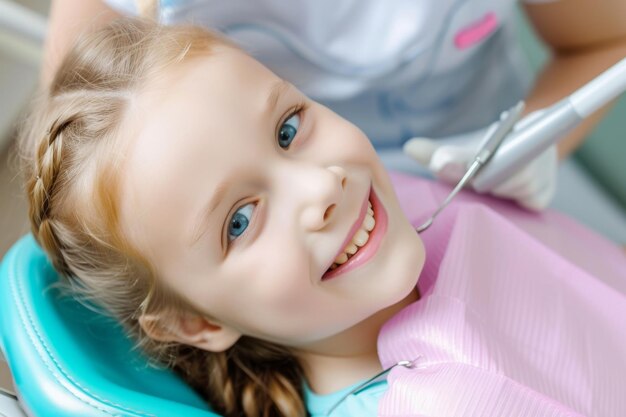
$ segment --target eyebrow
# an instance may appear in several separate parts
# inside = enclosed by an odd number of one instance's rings
[[[279,99],[282,94],[291,87],[290,83],[282,79],[278,80],[279,81],[274,82],[270,90],[266,103],[266,114],[270,114],[277,105]]]
[[[193,229],[192,239],[190,245],[194,246],[207,230],[207,227],[212,214],[217,208],[233,184],[230,179],[227,179],[218,184],[212,197],[200,212],[194,224],[196,225]]]

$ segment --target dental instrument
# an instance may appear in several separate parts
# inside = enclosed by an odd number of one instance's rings
[[[416,232],[420,233],[427,229],[432,223],[435,218],[448,204],[452,199],[481,169],[491,158],[507,136],[512,130],[519,119],[520,119],[525,106],[524,102],[520,101],[510,109],[502,113],[500,122],[492,126],[487,132],[483,140],[483,144],[477,153],[474,159],[464,175],[444,201],[431,216],[423,224],[416,228]]]
[[[527,122],[523,121],[504,141],[497,153],[488,165],[477,174],[472,182],[472,187],[479,192],[485,192],[504,181],[554,143],[563,138],[565,134],[597,110],[626,91],[626,57],[570,95],[548,108],[536,117]]]

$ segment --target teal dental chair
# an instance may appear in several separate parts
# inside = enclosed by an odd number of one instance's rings
[[[133,345],[116,323],[83,306],[75,300],[65,296],[53,285],[59,278],[32,235],[26,235],[18,241],[6,255],[0,267],[0,345],[10,367],[21,407],[29,417],[158,417],[173,416],[196,417],[217,417],[197,394],[171,371],[148,366],[146,359],[133,349]]]

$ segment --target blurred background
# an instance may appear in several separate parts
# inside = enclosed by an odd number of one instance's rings
[[[28,231],[25,201],[20,190],[20,182],[14,166],[10,159],[16,123],[36,86],[42,52],[42,43],[45,36],[45,17],[48,12],[50,0],[0,0],[0,259],[17,238]]]

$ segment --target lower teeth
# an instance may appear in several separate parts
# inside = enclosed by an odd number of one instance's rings
[[[344,264],[341,264],[333,263],[330,268],[330,270],[336,269],[338,267]],[[346,262],[354,255],[347,254],[347,258]],[[355,254],[359,252],[357,251],[361,248],[359,246],[356,253],[355,251]]]

